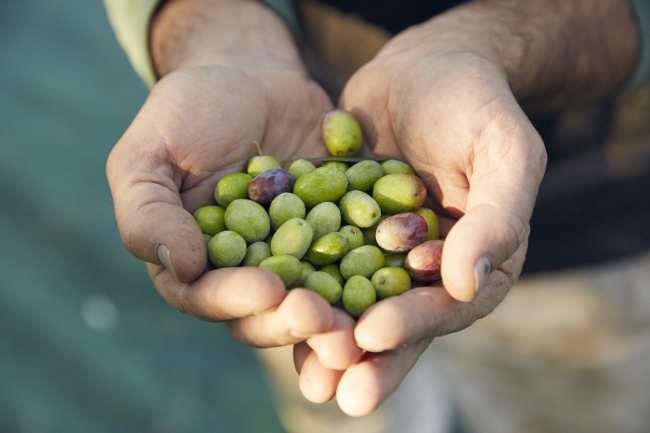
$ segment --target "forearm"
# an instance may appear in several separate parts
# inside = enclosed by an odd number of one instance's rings
[[[156,16],[152,24],[150,45],[154,65],[158,76],[162,77],[172,71],[184,67],[193,67],[213,64],[236,65],[242,68],[259,68],[261,64],[268,67],[289,68],[305,74],[304,67],[289,28],[277,14],[259,2],[244,0],[170,0]]]
[[[492,63],[503,71],[514,94],[520,103],[528,107],[554,108],[565,104],[591,101],[604,97],[617,89],[630,77],[637,63],[639,54],[638,28],[628,0],[476,0],[465,4],[403,33],[384,51],[390,54],[391,50],[402,50],[415,44],[435,50],[446,52],[471,53]]]
[[[628,0],[530,0],[525,2],[510,0],[487,0],[476,2],[486,9],[494,8],[494,20],[498,22],[500,17],[505,26],[504,33],[497,33],[494,40],[514,94],[520,102],[540,106],[556,107],[568,103],[591,101],[604,97],[621,87],[631,75],[637,63],[639,54],[639,41],[637,25]]]

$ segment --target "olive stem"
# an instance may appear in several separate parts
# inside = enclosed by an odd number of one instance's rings
[[[257,152],[259,156],[263,156],[263,154],[260,145],[257,141],[254,140],[253,143],[255,146],[257,150]]]

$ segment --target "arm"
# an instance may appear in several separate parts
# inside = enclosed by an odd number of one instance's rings
[[[495,62],[502,65],[512,91],[517,100],[526,107],[531,105],[558,109],[562,105],[589,102],[604,98],[619,88],[628,80],[639,60],[640,54],[639,34],[633,10],[628,0],[602,1],[545,1],[521,2],[502,0],[481,2],[489,23],[498,23],[485,30],[494,42]]]
[[[352,415],[369,414],[395,390],[433,338],[458,331],[491,313],[506,295],[519,276],[526,252],[530,217],[546,162],[544,145],[519,104],[542,110],[601,98],[619,88],[631,74],[638,57],[638,32],[626,0],[511,0],[473,1],[403,32],[390,41],[375,58],[354,75],[345,88],[340,104],[358,117],[371,147],[377,155],[405,158],[421,175],[447,223],[446,241],[442,257],[442,286],[421,287],[375,304],[360,319],[355,329],[355,338],[360,347],[368,351],[362,360],[341,375],[327,374],[302,344],[296,351],[296,363],[309,378],[302,381],[305,394],[321,401],[335,394],[343,410]]]

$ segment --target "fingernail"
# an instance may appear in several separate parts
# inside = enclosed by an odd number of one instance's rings
[[[160,244],[157,250],[157,254],[160,261],[165,268],[178,280],[178,277],[172,263],[169,249],[164,245]]]
[[[487,257],[483,257],[479,259],[475,266],[474,273],[475,271],[475,292],[477,293],[482,287],[487,277],[491,271],[491,265],[489,260]]]

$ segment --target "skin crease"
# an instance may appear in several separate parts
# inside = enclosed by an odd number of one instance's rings
[[[308,78],[286,27],[274,14],[255,2],[219,0],[171,0],[155,18],[151,36],[152,56],[160,78],[144,106],[111,154],[106,168],[122,239],[129,252],[146,261],[156,288],[171,305],[202,320],[226,321],[235,338],[254,347],[295,344],[294,358],[304,396],[319,403],[335,397],[343,411],[355,417],[371,413],[395,391],[434,337],[458,331],[490,313],[504,299],[520,273],[527,246],[530,216],[546,161],[543,143],[520,107],[556,107],[572,101],[597,99],[618,88],[632,71],[638,51],[636,29],[625,0],[473,1],[399,34],[349,80],[339,105],[359,119],[371,153],[384,157],[396,157],[410,162],[424,181],[440,218],[441,232],[446,241],[442,257],[442,283],[421,287],[374,304],[356,323],[342,319],[322,300],[301,289],[287,295],[277,277],[260,269],[222,269],[201,275],[205,265],[205,243],[189,212],[211,201],[214,185],[224,174],[242,170],[255,151],[250,144],[255,140],[279,160],[325,154],[319,138],[320,117],[333,106],[322,90]],[[162,267],[157,253],[159,244],[168,247],[176,276]],[[227,289],[247,285],[253,277],[255,300]],[[605,40],[600,36],[602,28],[612,29]]]

